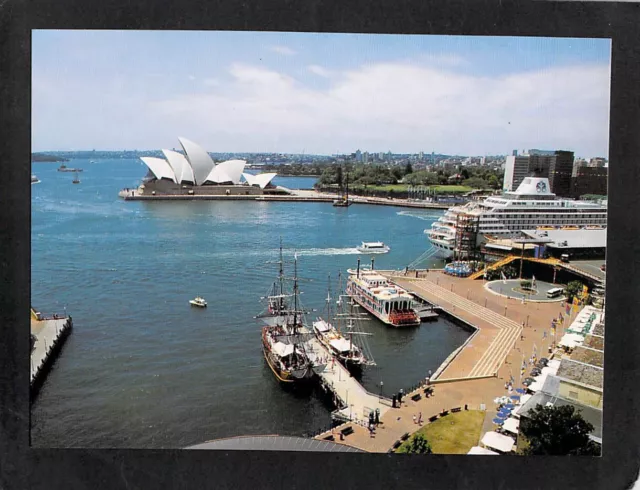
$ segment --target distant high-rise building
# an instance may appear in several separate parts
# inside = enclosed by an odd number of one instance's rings
[[[529,173],[529,155],[516,156],[512,155],[506,157],[505,170],[503,184],[503,190],[508,191],[515,191],[520,184]]]
[[[518,150],[516,149],[515,148],[512,152],[512,156],[518,156]]]
[[[544,178],[549,178],[549,172],[553,157],[552,155],[537,153],[538,150],[529,150],[535,153],[528,153],[529,161],[529,171],[530,175],[537,177]]]
[[[571,178],[571,197],[576,198],[587,194],[602,195],[607,195],[608,169],[604,167],[592,167],[584,165],[578,168],[577,175]]]
[[[575,158],[572,170],[572,177],[576,177],[577,173],[579,167],[583,166],[587,166],[587,162],[585,159],[581,158]]]
[[[527,154],[531,155],[544,156],[551,156],[555,155],[555,151],[553,150],[528,149]]]
[[[362,155],[362,159],[363,163],[368,163],[369,161],[369,154],[366,150]]]
[[[378,158],[380,161],[384,161],[384,154],[383,152],[379,152],[378,154]]]
[[[605,167],[606,159],[602,157],[594,157],[590,159],[588,166],[591,167],[598,167],[603,168]]]
[[[549,184],[552,192],[561,197],[570,197],[571,193],[571,179],[574,160],[574,153],[570,151],[556,150],[554,156],[550,158],[550,164],[548,172]]]
[[[362,152],[358,149],[355,153],[355,158],[357,162],[362,162]]]

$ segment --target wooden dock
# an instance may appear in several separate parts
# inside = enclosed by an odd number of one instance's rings
[[[311,348],[308,354],[312,361],[320,359],[328,360],[326,367],[319,375],[322,388],[332,393],[337,408],[332,414],[333,420],[352,421],[361,424],[367,424],[370,411],[379,410],[381,415],[391,408],[392,403],[388,398],[368,392],[351,374],[317,339],[314,338],[308,342]]]
[[[71,331],[73,323],[71,317],[66,317],[44,318],[40,320],[31,318],[31,332],[36,338],[31,356],[30,365],[30,384],[33,396],[36,395],[54,361],[67,337]]]

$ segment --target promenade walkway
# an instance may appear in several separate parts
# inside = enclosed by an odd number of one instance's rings
[[[411,434],[420,428],[412,419],[422,413],[423,425],[429,422],[429,418],[452,408],[464,409],[465,403],[469,410],[487,409],[487,422],[495,409],[493,398],[507,394],[505,383],[513,376],[515,387],[520,387],[520,368],[523,362],[527,362],[534,351],[541,357],[546,354],[551,339],[549,332],[551,320],[563,310],[561,303],[532,303],[500,297],[486,290],[482,281],[476,281],[448,276],[438,271],[431,271],[418,279],[407,276],[389,275],[392,280],[477,327],[478,331],[442,371],[433,385],[434,395],[428,398],[424,396],[414,401],[411,396],[424,391],[418,390],[405,396],[402,407],[388,409],[381,418],[381,423],[372,438],[365,427],[352,423],[344,424],[353,426],[354,432],[341,441],[336,436],[336,442],[345,444],[370,452],[387,452],[406,434]],[[327,436],[329,432],[316,436],[319,440]],[[481,436],[487,431],[484,426]],[[420,328],[430,328],[425,324]],[[531,366],[527,365],[527,373]]]
[[[334,394],[337,399],[338,410],[333,415],[337,418],[344,420],[353,420],[357,422],[366,422],[370,411],[380,410],[382,416],[391,406],[390,400],[380,396],[369,393],[349,372],[339,361],[333,362],[329,361],[325,369],[320,375],[323,385]],[[328,350],[315,338],[309,341],[312,349],[308,354],[312,361],[322,358],[330,360],[331,356]]]

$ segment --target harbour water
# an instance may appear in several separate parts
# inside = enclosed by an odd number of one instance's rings
[[[32,304],[44,312],[72,314],[75,328],[32,408],[32,445],[40,447],[107,447],[178,448],[216,438],[247,434],[306,435],[329,424],[331,407],[316,393],[293,393],[280,387],[263,359],[260,347],[260,324],[252,317],[263,308],[258,299],[266,294],[276,275],[279,237],[283,239],[286,260],[298,253],[304,307],[322,310],[329,273],[336,283],[338,272],[355,266],[358,255],[367,266],[370,259],[354,250],[361,241],[382,240],[392,248],[389,254],[376,256],[376,268],[404,268],[428,247],[424,232],[442,211],[359,205],[337,209],[326,203],[246,202],[124,202],[116,197],[120,188],[137,186],[146,169],[135,160],[103,160],[96,163],[78,159],[66,165],[84,168],[79,184],[72,184],[73,175],[57,172],[57,163],[33,163],[33,170],[42,182],[32,186]],[[429,369],[434,370],[470,334],[442,318],[416,329],[394,330],[373,319],[363,323],[377,366],[366,370],[361,381],[370,392],[390,394],[423,378]],[[312,188],[314,178],[277,177],[276,184],[292,188]],[[205,297],[210,307],[203,310],[189,307],[188,301],[197,295]]]

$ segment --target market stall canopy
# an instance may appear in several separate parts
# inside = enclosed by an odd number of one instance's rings
[[[477,446],[474,446],[469,450],[468,455],[499,455],[499,453],[492,451],[488,449]]]
[[[520,423],[519,419],[514,418],[510,418],[506,420],[502,426],[502,429],[506,431],[514,434],[518,434],[518,430]]]
[[[514,439],[508,436],[503,435],[496,432],[491,431],[486,433],[481,440],[481,444],[489,448],[494,449],[500,452],[506,453],[512,451],[515,443]]]

